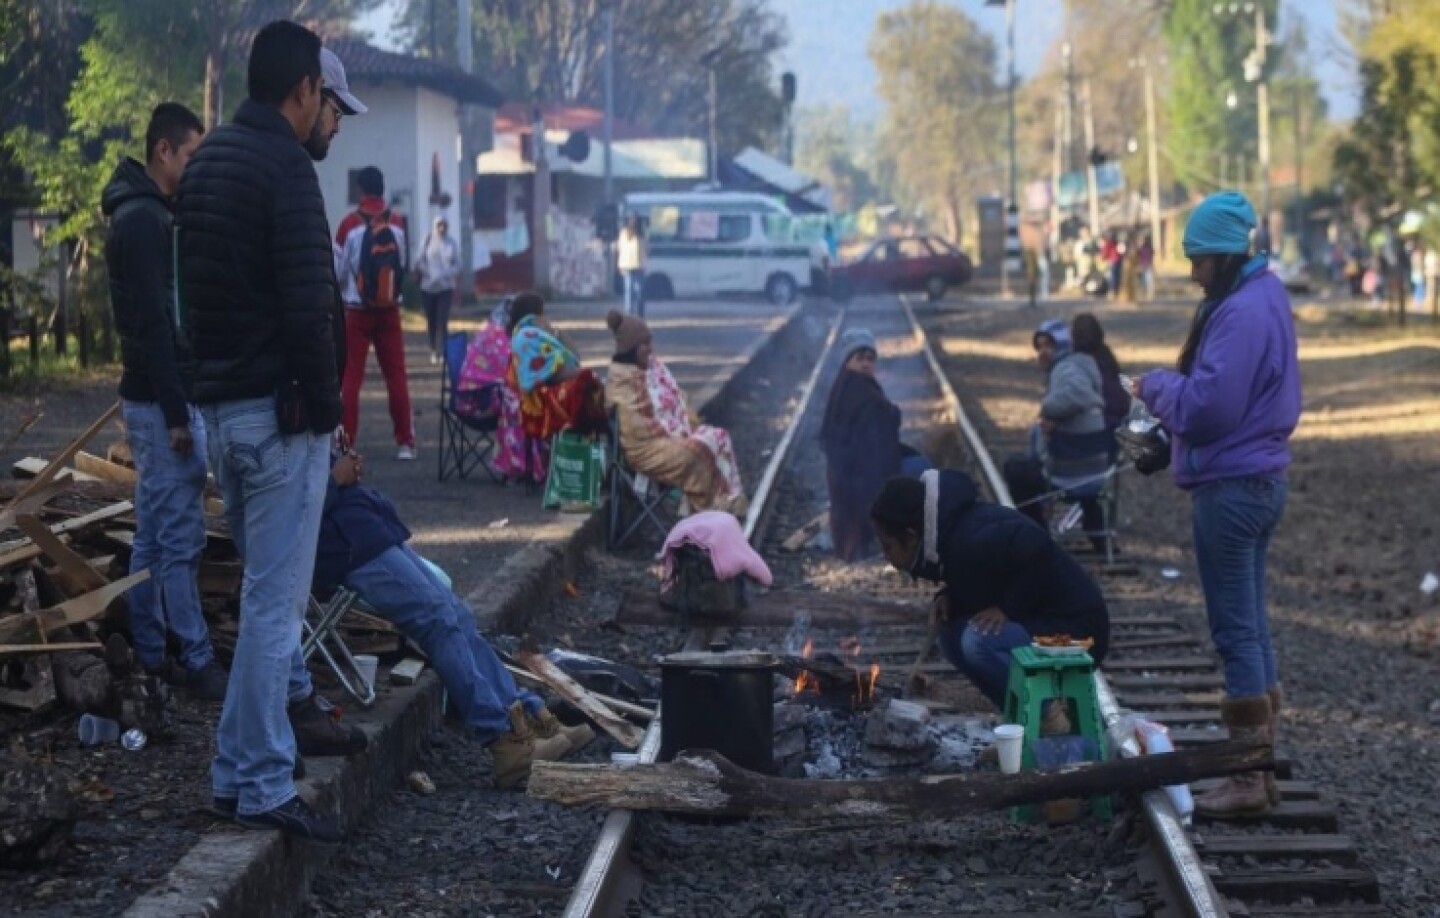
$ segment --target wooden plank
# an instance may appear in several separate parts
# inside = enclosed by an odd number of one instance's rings
[[[1245,906],[1249,918],[1393,918],[1394,913],[1381,905],[1349,903],[1342,906],[1321,906],[1310,904],[1304,906],[1255,904]],[[1237,918],[1244,917],[1237,914]]]
[[[11,500],[19,499],[33,483],[37,476],[45,470],[50,463],[41,457],[25,457],[12,464],[12,474],[26,483],[16,491]],[[82,473],[74,469],[66,469],[51,477],[56,482],[63,476],[69,476],[71,483],[95,483],[101,481],[94,476]],[[32,491],[27,497],[37,492]]]
[[[1378,881],[1374,873],[1368,870],[1348,868],[1333,868],[1322,870],[1303,870],[1295,872],[1261,871],[1212,875],[1212,881],[1220,893],[1243,900],[1260,899],[1267,901],[1309,899],[1316,901],[1333,903],[1359,900],[1363,902],[1376,903],[1380,901]]]
[[[129,501],[122,501],[84,515],[75,517],[50,526],[49,531],[56,535],[62,535],[84,529],[92,525],[122,516],[133,511],[133,504]],[[0,544],[0,555],[34,544],[32,539],[28,537]]]
[[[138,474],[136,470],[107,460],[84,451],[78,451],[74,457],[74,465],[77,471],[101,479],[133,488],[138,482]]]
[[[1182,726],[1194,724],[1219,724],[1220,718],[1218,711],[1211,710],[1166,711],[1146,712],[1142,715],[1148,720],[1167,726]]]
[[[1111,655],[1129,651],[1193,645],[1201,647],[1201,640],[1189,634],[1178,634],[1166,636],[1139,638],[1115,641],[1110,644]]]
[[[654,710],[633,703],[596,692],[590,694],[615,711],[643,720],[653,720],[655,716]],[[546,685],[545,681],[528,670],[501,662],[513,676],[530,684]]]
[[[49,483],[83,446],[118,413],[121,403],[117,400],[63,450],[49,461],[35,476],[35,477],[4,510],[8,512],[17,504]],[[5,520],[5,512],[0,512],[0,530],[9,525]]]
[[[638,748],[644,737],[644,731],[617,714],[571,678],[547,658],[532,652],[522,651],[516,654],[516,658],[523,666],[623,745],[630,749]]]
[[[1146,627],[1183,629],[1182,624],[1177,620],[1168,616],[1133,616],[1119,615],[1110,617],[1111,628],[1131,628]]]
[[[1216,659],[1209,656],[1188,656],[1186,657],[1117,659],[1107,658],[1103,667],[1106,672],[1146,672],[1200,670],[1214,670],[1217,665]]]
[[[1199,689],[1223,689],[1223,677],[1217,673],[1185,675],[1169,675],[1149,677],[1124,673],[1118,673],[1107,677],[1112,686],[1118,689],[1144,689],[1148,691],[1154,691],[1166,689],[1184,690]]]
[[[1282,780],[1275,782],[1283,800],[1318,800],[1321,796],[1321,790],[1312,782],[1295,780]],[[1191,784],[1191,791],[1195,794],[1204,793],[1219,785],[1220,779],[1209,779]]]
[[[0,553],[0,571],[32,560],[42,554],[40,548],[32,543],[25,545]]]
[[[1213,728],[1177,727],[1169,729],[1170,739],[1175,746],[1191,746],[1224,741],[1229,738],[1228,730],[1218,726]]]
[[[47,654],[30,657],[24,661],[20,679],[30,687],[24,689],[0,687],[0,704],[32,712],[44,710],[55,703],[57,695],[52,657]],[[15,577],[24,614],[35,614],[39,608],[38,591],[32,569],[27,567]],[[45,636],[43,632],[39,634],[39,647],[45,647]]]
[[[23,514],[17,517],[16,526],[30,538],[59,568],[63,573],[62,581],[68,595],[78,595],[99,589],[107,584],[108,580],[88,563],[86,559],[72,549],[35,515]]]
[[[714,619],[714,623],[734,627],[790,627],[801,613],[809,614],[812,627],[908,625],[920,626],[926,622],[928,606],[919,602],[909,603],[890,602],[852,595],[809,591],[774,590],[752,597],[748,608],[736,616]],[[681,627],[681,615],[661,606],[654,590],[632,590],[625,594],[614,622],[623,625]],[[711,621],[691,614],[691,621]]]
[[[1259,861],[1322,858],[1340,866],[1358,866],[1359,857],[1353,838],[1343,835],[1323,834],[1273,835],[1243,834],[1224,834],[1212,835],[1203,832],[1195,844],[1202,857],[1249,857]]]
[[[7,655],[18,655],[59,652],[102,650],[104,645],[97,642],[66,642],[62,643],[36,644],[0,644],[0,656]]]
[[[110,604],[135,585],[149,579],[149,570],[144,570],[118,581],[111,583],[100,589],[49,608],[0,619],[0,643],[10,642],[27,631],[36,631],[43,635],[67,626],[88,621],[104,613]]]
[[[1127,708],[1142,712],[1148,712],[1156,710],[1198,707],[1215,711],[1218,719],[1218,709],[1222,696],[1220,692],[1209,691],[1205,692],[1198,691],[1184,692],[1176,691],[1166,692],[1160,691],[1148,692],[1141,689],[1127,691],[1120,690],[1116,693]]]
[[[1236,817],[1227,818],[1223,824],[1227,826],[1253,826],[1264,825],[1276,828],[1334,835],[1338,830],[1338,818],[1333,805],[1326,801],[1309,800],[1291,801],[1282,800],[1280,804],[1272,807],[1268,813],[1262,816]],[[1213,822],[1197,811],[1194,817],[1197,824],[1205,824]]]

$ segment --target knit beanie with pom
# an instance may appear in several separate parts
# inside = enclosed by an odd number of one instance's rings
[[[651,333],[645,321],[637,316],[624,314],[616,310],[609,310],[606,319],[607,326],[612,330],[616,341],[615,350],[616,355],[628,353],[651,338]]]

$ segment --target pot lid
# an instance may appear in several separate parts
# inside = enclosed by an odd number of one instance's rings
[[[683,666],[693,668],[741,668],[772,667],[776,665],[776,660],[773,654],[757,651],[727,651],[721,652],[699,651],[691,651],[667,655],[660,659],[660,666]]]

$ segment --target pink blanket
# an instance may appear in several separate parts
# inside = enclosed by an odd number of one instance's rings
[[[693,545],[703,549],[709,554],[716,579],[724,581],[744,573],[768,588],[773,582],[772,574],[763,560],[748,543],[736,518],[729,513],[718,511],[695,513],[676,524],[668,535],[661,553],[664,563],[664,582],[667,588],[674,580],[674,552],[683,545]]]

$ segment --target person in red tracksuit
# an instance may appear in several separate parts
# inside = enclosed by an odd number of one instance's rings
[[[355,283],[361,257],[361,245],[367,225],[386,210],[383,173],[371,165],[359,172],[355,180],[362,194],[358,207],[342,220],[336,232],[340,281],[345,302],[347,353],[342,390],[343,411],[342,426],[350,442],[355,442],[358,434],[359,397],[372,341],[386,385],[398,460],[415,459],[415,439],[404,354],[404,342],[399,308],[366,307]],[[406,225],[403,215],[391,209],[389,222],[400,248],[404,265],[409,265]]]

